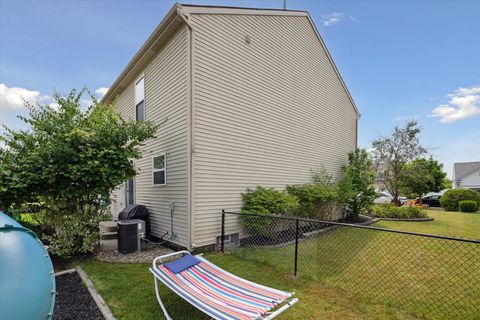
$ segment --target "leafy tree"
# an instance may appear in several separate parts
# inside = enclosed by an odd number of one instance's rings
[[[388,137],[381,137],[373,142],[372,156],[374,163],[374,168],[378,171],[383,172],[384,179],[383,180],[385,187],[393,197],[394,202],[400,206],[399,198],[402,185],[401,178],[404,173],[406,165],[414,159],[419,157],[426,153],[426,149],[420,144],[419,135],[421,128],[416,120],[408,121],[404,128],[395,127],[393,133]]]
[[[340,193],[345,197],[345,201],[347,212],[347,217],[349,220],[356,221],[361,213],[371,207],[376,196],[375,188],[373,184],[376,175],[374,170],[372,168],[372,163],[366,150],[362,149],[358,149],[348,154],[348,164],[343,169],[343,173],[342,178],[339,183]]]
[[[442,190],[447,189],[451,189],[452,187],[452,180],[446,177],[445,177],[443,181]]]
[[[430,192],[437,192],[443,190],[446,177],[446,173],[443,172],[443,165],[431,157],[429,159],[421,158],[415,158],[412,162],[407,164],[401,178],[403,191],[408,194],[411,194],[420,198],[424,194]]]
[[[114,105],[101,105],[87,89],[80,91],[72,90],[68,96],[54,95],[58,108],[48,106],[35,106],[25,102],[30,116],[18,117],[30,126],[29,130],[15,130],[5,127],[6,132],[0,136],[6,146],[0,149],[0,206],[14,208],[18,208],[26,203],[40,201],[43,205],[54,232],[50,247],[59,249],[55,253],[63,255],[91,251],[92,246],[83,242],[96,237],[92,235],[98,228],[98,219],[105,211],[108,196],[115,187],[136,174],[132,160],[141,157],[140,147],[142,143],[153,137],[159,126],[146,122],[124,121],[114,110]],[[93,101],[85,112],[79,103],[86,92]],[[69,244],[55,242],[69,237]]]

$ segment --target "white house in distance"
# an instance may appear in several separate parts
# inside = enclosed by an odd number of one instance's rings
[[[480,193],[480,162],[465,162],[463,163],[454,163],[454,175],[452,181],[452,189],[461,188],[465,188],[472,189]]]
[[[310,183],[312,171],[324,167],[335,176],[347,160],[347,154],[356,148],[359,113],[321,37],[307,12],[297,11],[182,5],[176,4],[128,64],[103,98],[104,103],[116,103],[117,110],[124,118],[159,123],[168,119],[156,136],[143,147],[143,158],[134,163],[139,173],[134,180],[126,183],[113,193],[111,211],[115,215],[131,202],[146,205],[151,213],[152,235],[159,237],[167,231],[177,236],[169,241],[188,249],[216,244],[221,230],[221,210],[239,211],[242,204],[241,194],[246,188],[261,185],[282,189],[288,184]],[[238,229],[238,225],[227,225],[227,230]]]

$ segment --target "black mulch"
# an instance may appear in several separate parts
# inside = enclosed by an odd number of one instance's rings
[[[74,320],[78,319],[85,320],[99,320],[104,319],[101,313],[90,294],[88,290],[84,285],[78,274],[76,272],[67,274],[56,276],[56,292],[57,290],[53,318],[55,320]]]

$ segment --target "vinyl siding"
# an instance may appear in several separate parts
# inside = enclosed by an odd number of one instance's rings
[[[460,186],[460,188],[480,188],[480,170],[477,170],[461,179]]]
[[[307,17],[246,15],[219,15],[193,14],[190,20],[193,26],[193,76],[194,130],[193,145],[194,177],[193,184],[195,243],[197,247],[214,243],[220,232],[220,209],[239,211],[241,207],[241,194],[246,188],[258,185],[271,186],[282,189],[288,184],[299,184],[311,181],[312,171],[324,166],[333,175],[337,175],[340,169],[346,162],[348,152],[356,148],[356,128],[357,114],[330,61]],[[238,224],[228,219],[227,233],[238,231]],[[246,44],[245,35],[250,38],[251,44]]]
[[[165,125],[156,134],[156,138],[149,141],[142,147],[143,157],[134,163],[138,173],[135,179],[135,203],[146,205],[151,215],[152,234],[159,237],[170,230],[171,221],[170,216],[170,202],[175,200],[176,206],[173,216],[174,230],[178,238],[173,242],[181,246],[187,247],[188,237],[187,229],[188,205],[188,192],[187,169],[188,154],[187,143],[187,117],[188,103],[187,86],[188,82],[187,57],[187,28],[183,25],[162,48],[153,60],[149,63],[144,72],[145,86],[145,119],[157,124],[168,118]],[[152,180],[152,157],[158,155],[166,151],[167,159],[166,186],[154,186]],[[134,92],[133,82],[122,93],[117,104],[117,110],[126,118],[135,119]],[[112,205],[112,213],[116,214],[124,207],[122,193],[122,186],[111,195],[121,199],[116,204]]]

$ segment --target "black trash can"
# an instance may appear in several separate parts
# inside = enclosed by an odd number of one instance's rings
[[[121,220],[117,222],[118,228],[118,251],[123,254],[133,253],[133,252],[137,251],[138,244],[137,243],[137,230],[138,222],[130,220]]]

